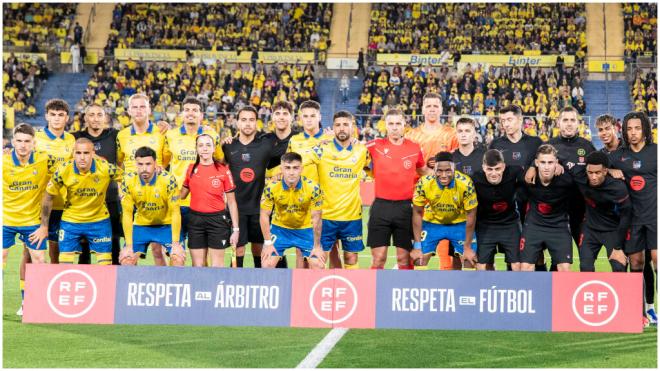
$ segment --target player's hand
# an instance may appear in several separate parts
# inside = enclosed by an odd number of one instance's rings
[[[229,241],[231,246],[236,246],[238,242],[239,238],[239,231],[236,231],[231,233]]]
[[[559,176],[563,174],[564,172],[564,167],[561,165],[557,163],[555,166],[555,170],[554,174],[555,176]]]
[[[158,175],[159,174],[164,170],[163,166],[159,165],[156,165],[155,169],[155,173]]]
[[[10,154],[12,150],[12,148],[7,147],[3,149],[3,154]]]
[[[535,184],[536,174],[536,168],[534,167],[529,167],[525,174],[525,182],[529,184]]]
[[[427,161],[427,167],[431,169],[433,171],[435,167],[435,160],[436,159],[432,158]]]
[[[315,257],[324,267],[326,262],[325,256],[325,253],[322,248],[321,246],[314,246],[310,253],[310,258]]]
[[[613,178],[618,179],[625,181],[625,178],[623,172],[619,169],[608,169],[608,174],[613,177]]]
[[[169,254],[179,256],[183,259],[185,260],[186,256],[184,249],[180,242],[173,242],[172,244],[171,253]]]
[[[266,261],[267,260],[274,254],[277,256],[279,256],[272,242],[270,243],[264,243],[262,250],[261,256],[262,262]]]
[[[126,245],[120,252],[119,256],[118,258],[120,262],[124,259],[127,258],[135,258],[135,253],[133,252],[132,245]]]
[[[37,248],[40,248],[41,245],[46,238],[47,240],[48,234],[48,227],[46,226],[40,226],[39,228],[29,235],[29,240],[31,244],[36,244]]]
[[[228,145],[232,143],[233,141],[233,137],[230,135],[221,140],[222,145]]]
[[[162,120],[157,122],[157,125],[161,134],[165,134],[167,131],[171,129],[171,127],[169,123],[165,121]]]
[[[423,254],[420,248],[416,248],[415,246],[410,252],[410,258],[414,263],[423,257]]]
[[[476,266],[477,260],[476,254],[472,248],[468,246],[464,246],[464,253],[462,256],[464,261],[468,261],[471,263],[475,266]]]
[[[609,260],[613,260],[616,261],[625,266],[627,263],[627,259],[623,251],[621,250],[613,249],[613,250],[610,256],[609,255]]]

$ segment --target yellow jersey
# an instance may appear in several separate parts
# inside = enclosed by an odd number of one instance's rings
[[[65,132],[59,137],[55,136],[46,126],[42,131],[36,131],[35,136],[36,143],[35,150],[38,151],[42,151],[52,156],[55,160],[57,166],[71,159],[76,139],[72,134]],[[63,210],[64,206],[64,200],[65,194],[58,194],[53,200],[53,210]]]
[[[347,148],[343,148],[334,138],[332,142],[316,147],[312,153],[312,161],[316,164],[319,177],[319,183],[324,195],[323,204],[323,219],[337,221],[345,221],[360,220],[362,216],[362,203],[360,193],[360,182],[364,174],[364,168],[369,164],[369,152],[362,143],[350,144]]]
[[[180,128],[171,130],[166,133],[163,152],[165,158],[170,158],[170,171],[176,179],[179,189],[180,189],[185,178],[188,167],[196,161],[196,137],[202,134],[207,134],[214,138],[215,144],[215,148],[214,157],[221,161],[224,157],[219,136],[216,131],[209,127],[200,125],[196,133],[192,134],[187,133],[184,124]],[[190,197],[180,201],[180,206],[190,207]]]
[[[58,167],[47,186],[46,191],[52,195],[56,195],[62,190],[66,190],[67,197],[62,217],[63,221],[75,223],[90,223],[100,221],[110,217],[105,202],[105,197],[110,180],[120,181],[122,172],[114,165],[99,157],[94,157],[90,169],[87,173],[81,173],[72,159],[68,161]]]
[[[271,223],[278,226],[289,229],[304,229],[312,227],[311,216],[312,211],[322,210],[323,196],[320,186],[316,183],[303,176],[294,188],[289,188],[283,180],[279,181],[274,181],[266,185],[262,194],[260,208],[267,210],[273,210],[273,214]]]
[[[459,171],[455,171],[454,180],[447,186],[442,186],[435,176],[429,175],[420,178],[416,185],[413,200],[414,206],[424,206],[424,213],[423,220],[429,222],[440,224],[456,224],[466,221],[467,212],[475,208],[478,204],[476,192],[471,178]]]
[[[315,182],[319,181],[317,169],[312,160],[313,154],[313,148],[319,145],[322,140],[331,140],[335,137],[324,134],[320,129],[319,132],[312,136],[304,132],[294,135],[290,139],[287,152],[295,152],[301,155],[303,160],[303,170],[302,175]]]
[[[159,174],[155,174],[153,178],[148,184],[143,181],[137,172],[132,172],[125,175],[121,187],[120,195],[121,199],[122,210],[135,210],[133,224],[143,226],[172,225],[173,242],[179,241],[179,235],[181,227],[181,220],[179,202],[179,189],[175,176],[165,171]],[[126,231],[126,226],[124,229],[126,239],[132,241],[132,233]],[[125,214],[131,219],[132,214]]]
[[[21,164],[13,149],[11,153],[3,154],[3,226],[22,227],[40,225],[41,203],[43,194],[51,174],[55,171],[56,162],[54,158],[44,152],[32,152],[26,165]]]
[[[135,153],[139,147],[146,146],[151,148],[156,152],[158,165],[163,167],[167,166],[169,159],[164,156],[164,150],[165,138],[150,121],[147,130],[141,134],[136,133],[134,125],[128,127],[121,130],[117,136],[117,160],[118,164],[123,164],[123,168],[125,172],[136,171]]]

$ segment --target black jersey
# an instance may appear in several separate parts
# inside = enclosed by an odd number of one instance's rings
[[[571,195],[571,190],[574,189],[574,183],[571,175],[566,172],[558,176],[554,176],[550,183],[546,186],[542,185],[538,175],[535,184],[526,184],[524,193],[526,193],[528,202],[525,224],[530,223],[536,225],[548,227],[562,227],[567,225],[568,221],[569,202]]]
[[[515,203],[515,197],[517,189],[523,186],[524,181],[522,168],[515,166],[509,167],[507,166],[504,171],[501,182],[496,185],[489,183],[483,170],[476,171],[472,177],[477,194],[478,201],[477,218],[477,223],[483,223],[501,225],[506,225],[515,222],[520,218]]]
[[[567,168],[574,176],[585,177],[586,158],[589,153],[595,151],[595,148],[591,142],[583,138],[577,136],[572,138],[564,138],[560,136],[549,140],[548,143],[554,146],[558,153],[557,156],[560,163]]]
[[[271,169],[279,165],[281,161],[281,156],[286,153],[288,146],[290,138],[295,134],[293,130],[289,135],[283,139],[279,139],[275,133],[266,133],[261,136],[268,141],[273,141],[273,149],[272,156],[267,165],[267,169]]]
[[[641,151],[636,152],[624,147],[612,152],[609,156],[612,168],[620,169],[624,174],[626,182],[632,202],[633,213],[632,224],[635,225],[657,224],[657,145],[652,143],[644,146]]]
[[[265,184],[265,176],[266,168],[272,156],[274,143],[272,141],[259,136],[246,145],[242,144],[238,138],[234,139],[231,144],[224,144],[222,147],[226,161],[228,162],[236,187],[235,191],[239,214],[250,215],[255,215],[260,213],[260,200]]]
[[[471,153],[467,156],[464,156],[457,148],[452,154],[453,161],[455,164],[455,169],[471,177],[477,171],[481,170],[482,166],[483,158],[485,151],[482,147],[475,147]]]
[[[586,208],[586,218],[585,227],[597,232],[608,232],[617,231],[621,239],[620,244],[616,245],[621,247],[627,231],[630,225],[632,214],[632,205],[627,188],[623,181],[607,176],[603,184],[597,187],[593,187],[586,184],[579,183],[579,188],[585,200]]]
[[[506,165],[509,166],[519,166],[525,169],[532,165],[535,158],[538,147],[542,144],[542,140],[540,138],[528,135],[523,133],[521,139],[515,143],[511,142],[506,135],[495,139],[490,144],[489,149],[496,149],[501,151]]]

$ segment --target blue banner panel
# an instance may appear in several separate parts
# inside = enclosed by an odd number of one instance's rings
[[[277,269],[182,268],[176,267],[119,267],[117,277],[115,319],[115,324],[177,324],[200,325],[261,326],[290,326],[291,287],[291,270]]]
[[[510,274],[502,272],[452,271],[413,271],[379,270],[377,274],[376,328],[429,329],[490,330],[550,331],[552,323],[552,274],[539,272],[517,272]]]

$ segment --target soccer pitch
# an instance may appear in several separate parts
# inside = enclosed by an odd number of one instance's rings
[[[21,303],[18,282],[19,247],[13,247],[3,279],[3,367],[12,368],[125,368],[129,367],[182,368],[229,368],[252,367],[289,368],[296,367],[328,333],[328,329],[277,328],[269,327],[217,327],[154,325],[53,325],[23,324],[15,313]],[[481,331],[401,330],[349,330],[318,367],[337,368],[485,368],[527,368],[546,367],[569,368],[657,368],[657,328],[648,328],[641,334],[549,333]],[[366,249],[360,257],[360,268],[368,268],[372,259]],[[597,261],[597,271],[609,271],[609,265],[602,255]],[[395,265],[395,252],[391,248],[386,268]],[[289,265],[295,264],[294,252],[288,252]],[[252,266],[251,256],[246,255],[245,266]],[[496,268],[503,269],[503,260],[499,257]],[[437,258],[433,259],[429,266],[437,268]],[[574,264],[575,271],[580,264]]]

